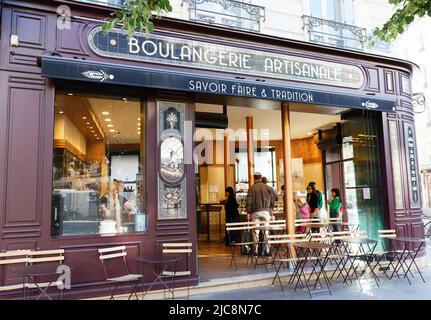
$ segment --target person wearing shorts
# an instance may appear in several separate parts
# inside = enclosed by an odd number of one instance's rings
[[[268,226],[272,216],[275,202],[277,198],[277,195],[274,189],[262,182],[262,176],[258,171],[254,175],[254,179],[255,183],[249,188],[246,200],[247,217],[250,222],[251,219],[257,223],[263,221],[265,226]],[[252,233],[254,245],[254,254],[258,255],[259,230]],[[269,231],[265,231],[265,255],[270,255],[270,250],[267,238]]]

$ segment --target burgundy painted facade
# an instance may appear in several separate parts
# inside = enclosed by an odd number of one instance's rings
[[[146,150],[147,211],[149,215],[149,230],[147,234],[131,234],[108,237],[94,236],[54,238],[50,237],[53,134],[55,80],[42,77],[37,57],[54,51],[65,57],[140,66],[150,64],[99,57],[90,50],[87,43],[87,35],[90,29],[101,23],[74,17],[70,30],[60,30],[56,28],[57,15],[56,10],[58,5],[65,3],[71,6],[73,16],[103,19],[109,13],[109,9],[67,1],[14,1],[4,0],[1,19],[0,58],[0,251],[19,249],[45,249],[64,248],[66,252],[66,263],[74,268],[72,280],[73,289],[66,295],[71,298],[103,295],[107,294],[102,267],[96,249],[126,243],[131,266],[134,271],[139,271],[133,259],[136,255],[155,252],[158,242],[171,241],[189,241],[194,244],[193,251],[197,250],[193,164],[186,167],[187,195],[187,219],[177,220],[157,220],[157,157],[158,153],[156,99],[187,102],[188,119],[194,120],[194,102],[201,98],[190,94],[152,91],[146,93],[146,123],[147,127]],[[275,52],[295,54],[308,57],[320,56],[329,61],[349,63],[361,66],[367,75],[364,87],[358,90],[331,87],[332,91],[375,94],[385,97],[397,97],[397,113],[382,114],[381,134],[385,149],[381,151],[385,214],[388,228],[395,228],[400,235],[423,237],[422,210],[410,207],[407,173],[408,166],[403,123],[414,123],[411,99],[411,94],[402,92],[401,76],[410,77],[412,65],[406,62],[357,52],[352,52],[295,41],[213,27],[165,18],[155,24],[159,32],[176,32],[209,41],[231,43],[241,42],[243,46],[253,48],[266,46]],[[394,194],[388,123],[392,120],[397,122],[403,176],[404,208],[396,210]],[[13,281],[13,276],[7,269],[0,272],[0,284]],[[8,42],[11,34],[19,35],[19,47],[11,47]],[[193,256],[193,282],[198,283],[197,258]],[[153,65],[153,67],[180,70],[185,68]],[[392,86],[388,84],[386,73],[392,74]],[[212,75],[217,72],[198,71],[202,74]],[[314,84],[306,84],[311,88],[325,88]],[[208,97],[209,100],[220,101],[221,97]]]

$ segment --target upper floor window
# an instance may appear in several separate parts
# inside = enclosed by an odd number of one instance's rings
[[[314,17],[320,18],[337,22],[349,24],[354,24],[354,19],[353,0],[311,0],[311,15]]]
[[[364,28],[354,26],[354,11],[353,0],[310,0],[310,12],[311,16],[303,16],[304,20],[304,26],[308,27],[308,32],[311,42],[321,43],[343,48],[358,49],[363,49],[363,44],[366,38],[366,33]]]

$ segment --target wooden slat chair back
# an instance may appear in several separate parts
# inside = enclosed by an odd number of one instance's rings
[[[286,228],[286,220],[270,220],[269,223],[270,226],[278,226]]]
[[[15,266],[21,264],[28,265],[28,254],[31,250],[13,250],[15,251],[0,252],[0,272],[3,272],[4,268],[8,266]],[[16,284],[8,285],[0,285],[0,292],[15,290],[24,288],[24,284],[21,280],[20,283]]]
[[[173,286],[175,289],[175,277],[188,277],[187,286],[187,298],[189,298],[190,288],[190,281],[192,272],[191,271],[191,265],[190,265],[193,243],[177,242],[166,242],[161,244],[161,250],[163,254],[179,254],[177,255],[185,254],[187,257],[187,266],[186,270],[167,270],[162,273],[162,276],[167,277],[171,277],[173,280]]]
[[[59,264],[63,263],[64,259],[65,259],[64,254],[65,253],[64,249],[56,249],[52,250],[48,250],[30,251],[28,255],[28,263],[31,264],[37,264],[47,262],[45,263],[52,262],[58,262]]]
[[[98,249],[99,256],[99,260],[101,261],[105,275],[105,279],[108,285],[111,295],[110,300],[114,300],[114,296],[117,290],[118,286],[122,283],[128,283],[132,289],[128,299],[129,301],[134,294],[137,300],[138,298],[136,291],[137,286],[140,280],[144,276],[141,274],[136,274],[130,273],[127,261],[127,256],[126,245],[121,245],[123,246],[118,246],[100,249]],[[115,262],[120,261],[123,266],[125,272],[120,275],[111,276],[107,269],[107,263],[115,261]]]
[[[294,221],[294,225],[295,227],[302,226],[312,223],[322,223],[322,220],[319,218],[313,218],[309,219],[295,219]]]
[[[396,230],[394,229],[381,229],[383,230],[378,230],[378,235],[381,240],[380,244],[381,244],[383,251],[388,251],[388,249],[386,245],[384,243],[385,241],[383,240],[389,239],[387,240],[393,239],[397,237]]]
[[[340,217],[336,218],[324,217],[322,219],[321,217],[321,222],[324,223],[328,224],[333,223],[340,223],[342,222],[342,218]]]
[[[396,232],[396,230],[392,229],[387,229],[385,230],[378,230],[378,234],[380,238],[389,238],[387,239],[395,238],[397,237]]]

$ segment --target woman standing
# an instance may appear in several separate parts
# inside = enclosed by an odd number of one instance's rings
[[[308,185],[307,190],[307,203],[310,209],[310,219],[319,218],[318,214],[319,212],[319,197],[314,185]],[[311,228],[311,232],[319,232],[319,228]]]
[[[314,185],[309,185],[307,188],[307,199],[306,197],[307,203],[310,208],[310,218],[318,218],[319,208],[318,209],[319,202],[319,198]]]
[[[113,179],[110,185],[110,189],[108,193],[101,197],[100,202],[100,210],[103,219],[108,219],[116,221],[116,228],[117,232],[123,232],[122,222],[128,220],[133,207],[132,203],[128,199],[121,195],[122,185],[120,181]]]
[[[225,189],[226,195],[227,197],[219,202],[224,205],[225,209],[226,217],[226,223],[237,222],[238,222],[239,218],[239,214],[238,209],[239,205],[237,202],[236,198],[235,193],[232,187],[228,187]],[[232,239],[229,239],[229,235],[226,230],[226,232],[225,239],[226,243],[237,240],[236,237],[232,237]]]
[[[331,191],[332,198],[328,200],[328,202],[330,210],[329,214],[330,218],[339,218],[341,205],[342,203],[339,189],[335,188],[334,187]],[[338,231],[338,227],[337,225],[333,225],[332,229],[333,229],[334,232]]]

